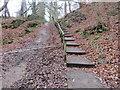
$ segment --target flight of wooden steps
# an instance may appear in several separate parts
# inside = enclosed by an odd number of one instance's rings
[[[67,74],[68,76],[68,88],[105,88],[103,84],[101,82],[99,78],[93,74],[91,73],[87,73],[89,72],[83,71],[78,69],[78,70],[71,68],[68,67],[72,67],[83,68],[81,67],[88,68],[95,67],[95,63],[92,62],[86,58],[83,58],[82,55],[84,55],[88,53],[88,52],[85,51],[79,48],[78,46],[80,46],[79,44],[74,41],[76,41],[72,34],[70,33],[66,30],[64,29],[63,31],[62,29],[59,24],[58,24],[60,31],[64,32],[60,34],[63,34],[60,36],[64,36],[61,38],[65,38],[63,39],[64,41],[63,40],[64,44],[64,49],[66,50],[64,50],[66,54],[65,55],[66,59],[65,57],[66,64],[68,68]]]

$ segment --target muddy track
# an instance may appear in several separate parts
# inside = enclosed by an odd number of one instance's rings
[[[12,51],[7,53],[8,52],[4,52],[2,56],[2,81],[3,85],[1,85],[5,88],[13,87],[16,88],[42,88],[40,87],[44,88],[51,87],[49,88],[60,87],[65,87],[67,86],[66,81],[66,74],[65,65],[63,59],[63,53],[59,39],[59,37],[55,39],[52,37],[55,35],[59,35],[53,23],[47,23],[43,29],[41,30],[39,30],[39,36],[36,38],[35,38],[34,42],[28,44],[27,47],[23,45],[23,47],[17,51],[18,50],[13,50],[13,53]],[[43,47],[44,48],[39,48],[39,47]],[[50,40],[52,41],[48,41],[48,39]],[[43,44],[44,42],[44,46]],[[51,46],[48,46],[49,45]]]

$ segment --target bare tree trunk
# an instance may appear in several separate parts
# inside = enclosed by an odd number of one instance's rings
[[[64,12],[66,16],[67,13],[67,7],[66,0],[64,6]]]
[[[69,7],[69,11],[71,14],[71,5],[70,1],[68,1]]]
[[[110,19],[108,14],[106,13],[107,15],[107,24],[109,27],[110,30],[110,20],[108,19]],[[104,6],[105,12],[108,12],[107,11],[108,5],[106,5],[108,4],[104,2],[103,4]]]
[[[32,0],[32,14],[36,14],[36,0]]]
[[[8,15],[9,18],[10,16],[10,15],[7,5],[6,5],[4,13],[6,19],[7,15]],[[4,6],[7,2],[8,3],[9,0],[4,0]]]
[[[22,0],[22,2],[20,12],[20,17],[26,17],[27,16],[27,12],[26,9],[27,11],[26,0]]]
[[[7,6],[5,9],[5,17],[11,17],[10,16],[10,14]],[[8,15],[9,16],[7,16],[7,15]]]
[[[0,12],[6,7],[9,1],[9,0],[6,1],[8,2],[4,3],[4,5],[0,8]]]

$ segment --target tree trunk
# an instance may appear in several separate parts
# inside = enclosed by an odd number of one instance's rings
[[[106,13],[107,15],[107,24],[110,30],[110,20],[108,19],[110,19],[108,14]],[[105,12],[108,12],[107,11],[108,5],[106,5],[108,4],[104,2],[103,4],[104,6]]]
[[[70,1],[68,1],[69,7],[69,11],[71,14],[71,5]]]
[[[36,0],[32,0],[32,14],[36,14]]]
[[[8,2],[4,1],[7,3],[3,3],[5,4],[0,8],[0,12],[6,7],[9,1],[9,0],[6,1]]]
[[[10,17],[10,14],[8,8],[6,4],[6,2],[7,4],[9,0],[4,0],[4,5],[6,5],[6,7],[3,8],[5,8],[4,13],[6,19],[7,16]]]
[[[26,0],[22,0],[21,8],[20,13],[20,17],[26,17],[27,16],[27,12],[26,9],[27,11]]]
[[[64,13],[66,16],[67,12],[67,5],[65,0],[64,9]]]

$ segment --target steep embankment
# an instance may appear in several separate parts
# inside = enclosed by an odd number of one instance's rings
[[[80,68],[80,69],[92,72],[101,77],[104,82],[106,83],[109,88],[113,88],[118,87],[119,83],[118,68],[119,53],[118,46],[118,39],[119,35],[118,34],[118,23],[119,25],[118,18],[119,10],[118,3],[93,3],[91,4],[83,5],[83,7],[82,8],[72,12],[72,13],[67,14],[65,17],[60,20],[61,26],[62,24],[63,29],[66,29],[74,35],[74,37],[80,45],[80,48],[89,52],[87,55],[83,55],[83,57],[85,57],[92,61],[96,63],[96,67],[94,68],[86,69],[84,68]]]
[[[25,47],[26,46],[29,44],[29,42],[33,42],[34,39],[38,37],[36,36],[39,36],[39,33],[38,33],[41,28],[44,27],[43,22],[39,20],[32,20],[30,21],[26,19],[16,18],[12,18],[8,19],[3,19],[2,26],[2,36],[3,42],[2,40],[3,51],[7,51],[17,49],[19,49],[23,47],[23,42]]]

